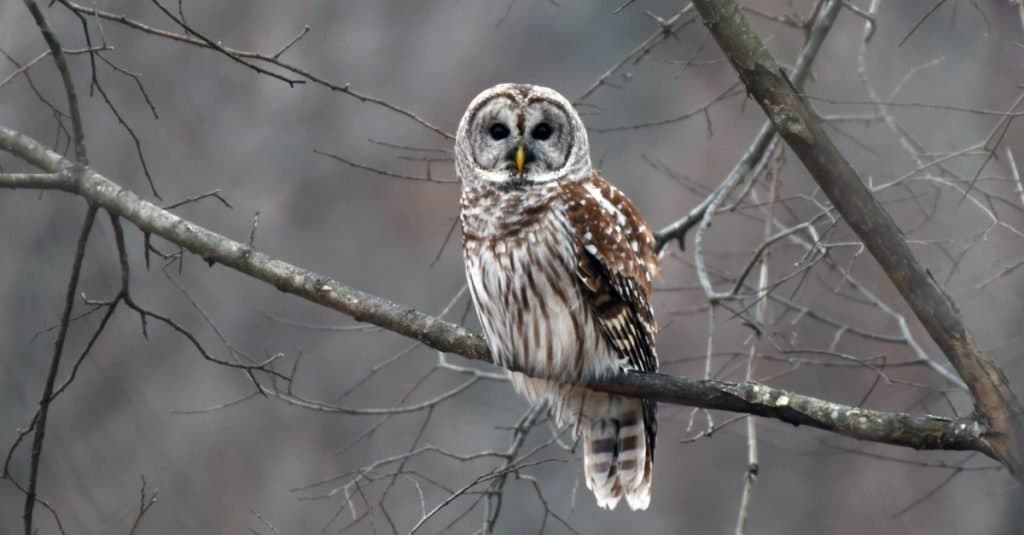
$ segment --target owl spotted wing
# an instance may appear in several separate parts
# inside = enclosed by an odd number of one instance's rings
[[[577,237],[577,275],[583,296],[593,312],[606,339],[620,355],[624,369],[652,372],[658,369],[655,341],[656,324],[650,304],[651,279],[658,272],[654,238],[633,204],[622,192],[594,172],[588,180],[567,184],[568,217]]]

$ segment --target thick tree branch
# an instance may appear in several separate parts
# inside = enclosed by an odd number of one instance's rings
[[[37,186],[63,190],[83,197],[115,215],[131,222],[144,232],[157,235],[198,255],[210,262],[220,263],[290,293],[353,317],[420,341],[430,347],[476,360],[491,361],[489,352],[483,338],[460,326],[349,287],[327,277],[270,257],[251,248],[179,217],[151,203],[86,167],[77,166],[29,137],[0,125],[0,147],[52,175],[33,175],[35,181],[53,180],[51,184]],[[753,414],[826,430],[854,438],[920,449],[976,450],[992,455],[986,442],[987,428],[983,422],[972,417],[954,419],[869,410],[822,400],[758,384],[680,378],[662,374],[624,374],[588,385],[595,389],[676,404]],[[0,189],[24,186],[23,175],[0,175]]]
[[[898,226],[877,200],[871,194],[853,168],[826,135],[821,120],[796,90],[758,36],[750,28],[740,9],[733,0],[693,0],[712,35],[735,68],[744,84],[768,116],[774,126],[802,162],[847,223],[864,243],[969,388],[974,398],[976,411],[991,428],[988,441],[991,454],[1013,471],[1018,478],[1024,477],[1024,409],[999,368],[987,357],[963,322],[955,304],[926,268],[917,261]]]

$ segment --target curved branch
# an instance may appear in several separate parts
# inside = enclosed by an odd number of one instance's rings
[[[78,166],[23,134],[0,125],[0,147],[51,174],[33,175],[35,182],[53,180],[44,187],[66,191],[83,197],[135,225],[143,232],[157,235],[194,253],[212,263],[219,263],[290,293],[366,322],[417,340],[434,349],[478,360],[491,361],[487,346],[481,337],[460,326],[344,285],[330,278],[271,257],[184,219],[145,200],[87,167]],[[822,429],[858,439],[922,449],[976,450],[993,456],[988,447],[986,423],[971,417],[954,419],[869,410],[819,399],[751,382],[739,383],[711,380],[699,380],[660,374],[627,373],[588,384],[593,389],[668,403],[752,414]],[[24,185],[22,175],[0,175],[0,189]]]
[[[733,0],[693,0],[711,34],[732,64],[750,93],[762,108],[775,128],[798,157],[846,222],[863,242],[967,385],[974,399],[976,412],[993,429],[987,438],[990,454],[1013,471],[1016,477],[1024,479],[1024,409],[1001,371],[984,353],[963,321],[954,302],[929,272],[914,256],[901,231],[889,214],[872,195],[856,172],[827,136],[821,120],[799,93],[758,36],[750,28],[741,10]]]

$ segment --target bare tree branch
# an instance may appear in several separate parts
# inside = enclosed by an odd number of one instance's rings
[[[68,112],[72,121],[73,135],[77,162],[84,165],[88,164],[88,160],[84,141],[85,135],[75,87],[71,78],[70,70],[66,61],[63,48],[47,22],[37,4],[32,0],[23,0],[26,6],[30,12],[50,50],[60,74],[68,102]]]
[[[140,476],[141,480],[141,484],[139,494],[139,506],[128,535],[134,535],[139,527],[144,516],[148,511],[157,501],[158,490],[154,490],[151,494],[147,495],[146,491],[147,483],[144,476]]]
[[[716,200],[720,203],[731,194],[733,190],[752,175],[754,170],[761,168],[765,159],[773,152],[768,148],[773,147],[777,139],[775,127],[771,121],[766,121],[747,150],[718,188],[684,216],[656,233],[656,250],[660,252],[670,241],[677,240],[682,249],[686,233],[693,227],[703,221],[711,222],[707,215],[708,210]],[[803,82],[810,73],[810,69],[834,23],[842,4],[837,0],[833,0],[818,11],[818,16],[812,19],[807,40],[796,61],[792,79],[796,87],[801,87]]]
[[[756,424],[753,418],[747,418],[747,441],[748,453],[747,466],[744,472],[744,484],[735,532],[736,535],[745,535],[748,523],[750,506],[760,467],[758,450]],[[755,319],[757,323],[754,334],[751,338],[745,377],[745,381],[753,381],[755,363],[764,328],[768,321],[767,317],[769,300],[767,298],[769,279],[769,252],[765,251],[760,257],[760,270],[758,282],[758,299],[755,311]],[[771,235],[773,215],[778,196],[778,184],[781,173],[781,152],[774,157],[771,173],[768,214],[764,227],[764,234],[766,241]]]
[[[346,94],[363,102],[369,102],[402,115],[447,139],[454,139],[453,135],[434,125],[409,110],[368,94],[356,91],[347,83],[337,83],[329,81],[295,65],[281,60],[277,54],[270,55],[249,51],[230,48],[209,40],[192,36],[197,34],[187,29],[190,34],[181,34],[147,25],[120,14],[108,12],[99,9],[78,4],[69,0],[58,0],[66,7],[76,13],[87,15],[114,22],[144,33],[194,46],[218,51],[251,68],[256,68],[251,61],[262,62],[282,69],[300,77],[313,84],[319,85],[333,91]],[[295,84],[296,80],[275,76],[290,84]],[[171,14],[171,18],[182,27],[186,25]]]
[[[845,220],[867,247],[970,389],[980,416],[993,428],[985,440],[988,452],[1014,472],[1017,477],[1024,477],[1024,458],[1021,447],[1024,442],[1024,410],[1001,370],[987,357],[963,322],[956,306],[946,292],[917,260],[893,219],[872,195],[850,164],[832,143],[824,131],[822,121],[797,91],[760,39],[750,28],[739,7],[731,0],[695,0],[694,4],[704,19],[707,27],[735,68],[741,79],[777,129]]]
[[[81,230],[73,258],[71,273],[65,295],[64,307],[52,358],[40,402],[38,416],[34,421],[34,433],[31,451],[30,471],[23,515],[23,519],[26,535],[32,535],[32,518],[36,497],[39,467],[49,411],[53,398],[55,384],[61,358],[63,352],[85,253],[86,245],[93,228],[98,205],[90,203]]]
[[[93,229],[98,208],[97,203],[89,202],[72,261],[72,267],[68,282],[59,329],[45,382],[39,403],[38,416],[33,419],[34,432],[31,450],[29,479],[25,491],[25,502],[23,512],[24,535],[33,535],[33,514],[36,503],[39,472],[49,410],[53,400],[56,380],[73,312],[75,298],[85,255],[85,248]],[[31,14],[49,49],[59,72],[68,102],[68,113],[71,118],[77,167],[88,165],[84,129],[77,98],[77,94],[64,53],[63,47],[50,27],[37,4],[32,0],[24,0],[25,5]],[[56,513],[47,505],[56,518]]]
[[[620,61],[614,65],[601,75],[574,101],[574,105],[579,105],[603,85],[607,84],[609,79],[627,63],[631,60],[638,62],[656,46],[670,37],[690,23],[693,17],[683,21],[677,26],[683,16],[694,9],[689,3],[666,20],[652,15],[658,25],[658,30],[633,49]]]
[[[89,168],[77,166],[25,135],[0,125],[0,149],[7,151],[50,173],[55,173],[53,187],[81,196],[119,217],[132,222],[143,232],[159,236],[196,254],[211,263],[219,263],[305,299],[419,341],[433,348],[478,360],[491,361],[487,346],[480,336],[462,327],[373,295],[346,286],[330,278],[273,258],[175,215],[123,188]],[[976,450],[992,456],[986,423],[971,416],[953,419],[864,409],[823,400],[751,382],[739,383],[681,378],[662,374],[627,373],[590,384],[593,389],[669,403],[752,414],[776,419],[796,425],[807,425],[853,438],[921,449]],[[4,175],[0,175],[0,189],[11,186]]]

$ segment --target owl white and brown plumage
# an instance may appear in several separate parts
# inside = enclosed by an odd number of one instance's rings
[[[624,497],[632,509],[648,508],[656,432],[656,403],[594,391],[578,385],[625,370],[656,372],[658,363],[655,346],[656,323],[650,303],[651,281],[658,269],[653,237],[631,200],[592,169],[585,126],[571,104],[555,90],[533,85],[501,84],[481,92],[470,104],[460,122],[455,145],[455,166],[462,185],[460,221],[468,287],[495,362],[508,369],[513,387],[533,404],[549,401],[559,425],[570,425],[582,436],[585,479],[601,507],[612,509]]]

